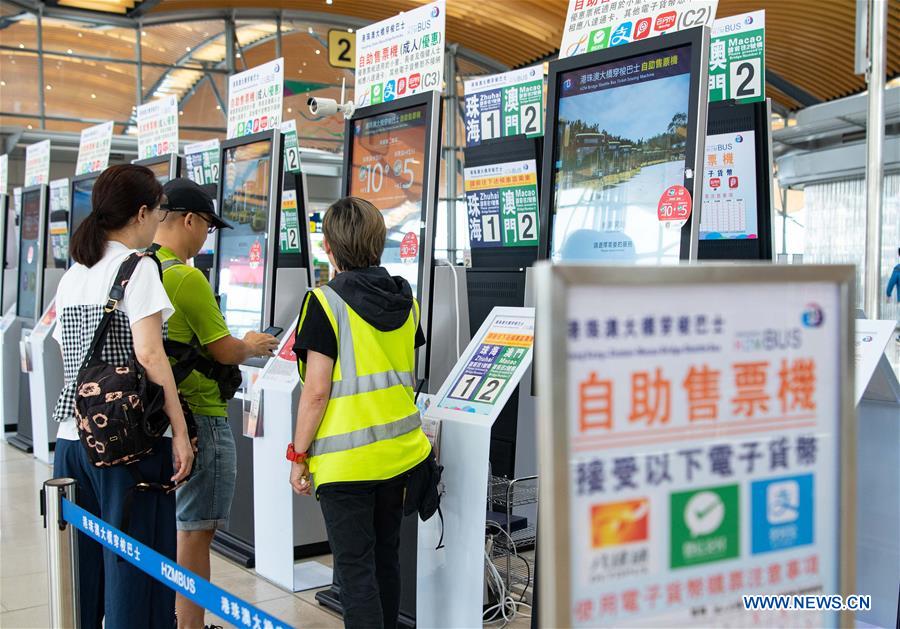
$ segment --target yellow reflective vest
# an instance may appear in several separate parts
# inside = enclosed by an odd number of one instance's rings
[[[372,326],[353,310],[333,289],[327,285],[313,290],[309,299],[318,299],[335,333],[339,349],[333,370],[331,393],[324,415],[309,451],[309,468],[317,488],[327,483],[384,480],[398,476],[419,464],[428,456],[431,446],[421,428],[421,419],[415,403],[415,356],[414,341],[419,321],[419,305],[414,299],[408,320],[394,331],[381,331]],[[306,364],[298,361],[301,381],[305,380]],[[302,310],[298,329],[304,324],[308,300]]]

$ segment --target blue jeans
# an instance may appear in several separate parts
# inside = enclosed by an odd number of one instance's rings
[[[78,537],[79,598],[82,629],[99,629],[104,618],[106,629],[152,629],[173,627],[175,592],[79,532]],[[135,484],[132,474],[123,466],[100,468],[91,465],[81,441],[57,440],[54,461],[54,478],[69,477],[76,481],[76,504],[120,529],[127,490]],[[129,530],[124,532],[174,561],[176,557],[175,495],[156,492],[135,492],[133,496]],[[173,473],[171,439],[164,438],[151,456],[134,464],[147,482],[169,482]]]
[[[236,451],[234,438],[227,417],[194,415],[197,428],[197,450],[191,476],[187,482],[176,491],[177,515],[177,530],[211,530],[227,525],[235,489],[236,473]]]

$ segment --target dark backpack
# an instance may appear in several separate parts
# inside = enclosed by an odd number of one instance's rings
[[[126,287],[138,263],[145,257],[157,260],[151,253],[132,253],[122,263],[110,291],[103,317],[96,331],[76,378],[75,418],[80,439],[92,464],[98,467],[107,467],[131,463],[148,457],[169,425],[169,419],[163,410],[165,395],[161,386],[149,380],[143,367],[132,353],[124,364],[112,365],[101,359],[111,322],[119,303],[124,297]]]

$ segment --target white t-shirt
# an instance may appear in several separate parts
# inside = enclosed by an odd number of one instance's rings
[[[89,347],[90,339],[96,326],[87,319],[93,321],[98,317],[97,308],[84,308],[84,306],[102,306],[106,304],[109,292],[122,262],[134,251],[117,241],[109,241],[103,258],[91,268],[76,263],[68,269],[60,281],[57,291],[55,304],[58,317],[53,336],[65,351],[69,350],[81,355],[63,358],[66,368],[65,380],[67,387],[77,377],[77,369]],[[126,288],[124,296],[117,307],[127,318],[131,326],[147,317],[161,312],[163,323],[173,314],[174,310],[161,281],[157,264],[149,258],[139,262]],[[73,416],[60,421],[57,439],[78,440],[78,435]],[[79,325],[92,327],[87,334],[76,329]],[[64,344],[65,332],[69,333],[69,342]],[[77,334],[80,340],[74,343],[70,340]],[[67,307],[70,313],[62,316]]]

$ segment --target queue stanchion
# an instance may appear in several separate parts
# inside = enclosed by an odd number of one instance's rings
[[[70,477],[46,480],[41,491],[44,527],[47,532],[47,545],[49,592],[49,608],[50,626],[56,629],[66,629],[79,627],[78,609],[77,537],[75,527],[69,526],[63,517],[63,499],[75,501],[75,480]]]

